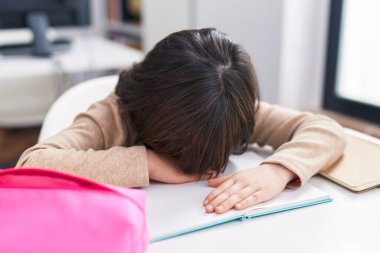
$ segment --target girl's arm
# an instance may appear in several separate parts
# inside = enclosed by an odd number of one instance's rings
[[[121,146],[134,137],[128,135],[121,121],[116,101],[117,98],[113,93],[105,99],[94,104],[85,112],[78,115],[71,126],[40,144],[35,145],[24,152],[17,163],[16,167],[32,167],[53,169],[59,171],[70,173],[97,181],[107,183],[124,186],[143,186],[147,185],[149,181],[146,149],[142,146],[126,147]]]
[[[263,164],[276,164],[281,165],[294,173],[300,180],[301,186],[305,183],[315,174],[331,166],[342,154],[346,144],[344,133],[342,127],[333,120],[325,116],[304,112],[300,112],[275,105],[271,105],[262,101],[256,116],[256,124],[253,137],[251,141],[260,145],[268,145],[272,146],[275,152],[264,161]],[[296,182],[290,186],[298,186]]]
[[[31,167],[52,169],[88,178],[99,182],[131,187],[139,187],[149,185],[149,179],[170,183],[183,183],[198,180],[198,177],[181,173],[171,160],[148,149],[143,146],[134,146],[136,141],[136,133],[129,125],[125,128],[120,116],[117,104],[117,96],[113,93],[105,99],[95,103],[85,112],[78,115],[71,126],[40,144],[35,145],[24,152],[15,167]]]
[[[256,115],[256,124],[251,142],[261,145],[271,145],[275,151],[273,155],[269,156],[260,166],[231,175],[209,180],[209,184],[217,188],[206,197],[204,204],[207,212],[223,213],[232,208],[243,209],[253,205],[270,199],[281,193],[288,183],[293,181],[289,186],[296,187],[305,184],[311,177],[319,171],[327,168],[335,162],[341,155],[345,146],[345,138],[341,127],[334,121],[326,117],[309,113],[303,113],[262,102]],[[295,178],[299,179],[294,183]]]

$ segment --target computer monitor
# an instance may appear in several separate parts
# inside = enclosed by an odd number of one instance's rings
[[[46,36],[46,33],[49,26],[58,27],[88,26],[90,23],[90,0],[0,0],[0,29],[30,28],[33,34],[33,41],[31,47],[31,54],[38,56],[50,56],[53,50],[52,45],[48,40]]]

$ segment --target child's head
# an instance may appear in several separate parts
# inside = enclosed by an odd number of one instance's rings
[[[171,34],[159,42],[155,46],[140,63],[135,64],[129,71],[122,72],[116,88],[116,94],[120,97],[119,104],[122,113],[128,114],[138,133],[138,140],[142,143],[156,152],[167,155],[173,158],[185,173],[202,175],[211,171],[218,173],[225,168],[230,154],[245,151],[247,144],[253,133],[255,121],[254,114],[258,104],[259,91],[256,76],[249,56],[240,45],[236,44],[225,34],[213,29],[202,29],[198,30],[185,30]]]

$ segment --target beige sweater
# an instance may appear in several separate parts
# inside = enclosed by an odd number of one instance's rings
[[[145,147],[136,145],[137,133],[128,121],[125,125],[121,120],[117,104],[117,96],[113,93],[106,98],[94,104],[85,112],[78,115],[71,126],[45,141],[26,150],[20,158],[16,167],[34,167],[51,169],[74,174],[100,182],[131,187],[149,185],[149,180],[147,156]],[[324,116],[302,113],[266,103],[261,102],[256,118],[256,125],[252,142],[261,145],[270,145],[275,149],[275,153],[267,158],[263,163],[270,163],[281,164],[296,174],[303,184],[319,171],[327,168],[339,158],[345,146],[345,140],[341,127],[334,121]]]

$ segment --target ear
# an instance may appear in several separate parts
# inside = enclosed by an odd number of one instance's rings
[[[216,178],[208,180],[208,182],[209,186],[213,187],[217,187],[233,176],[230,175],[226,175],[228,176],[223,176]]]

